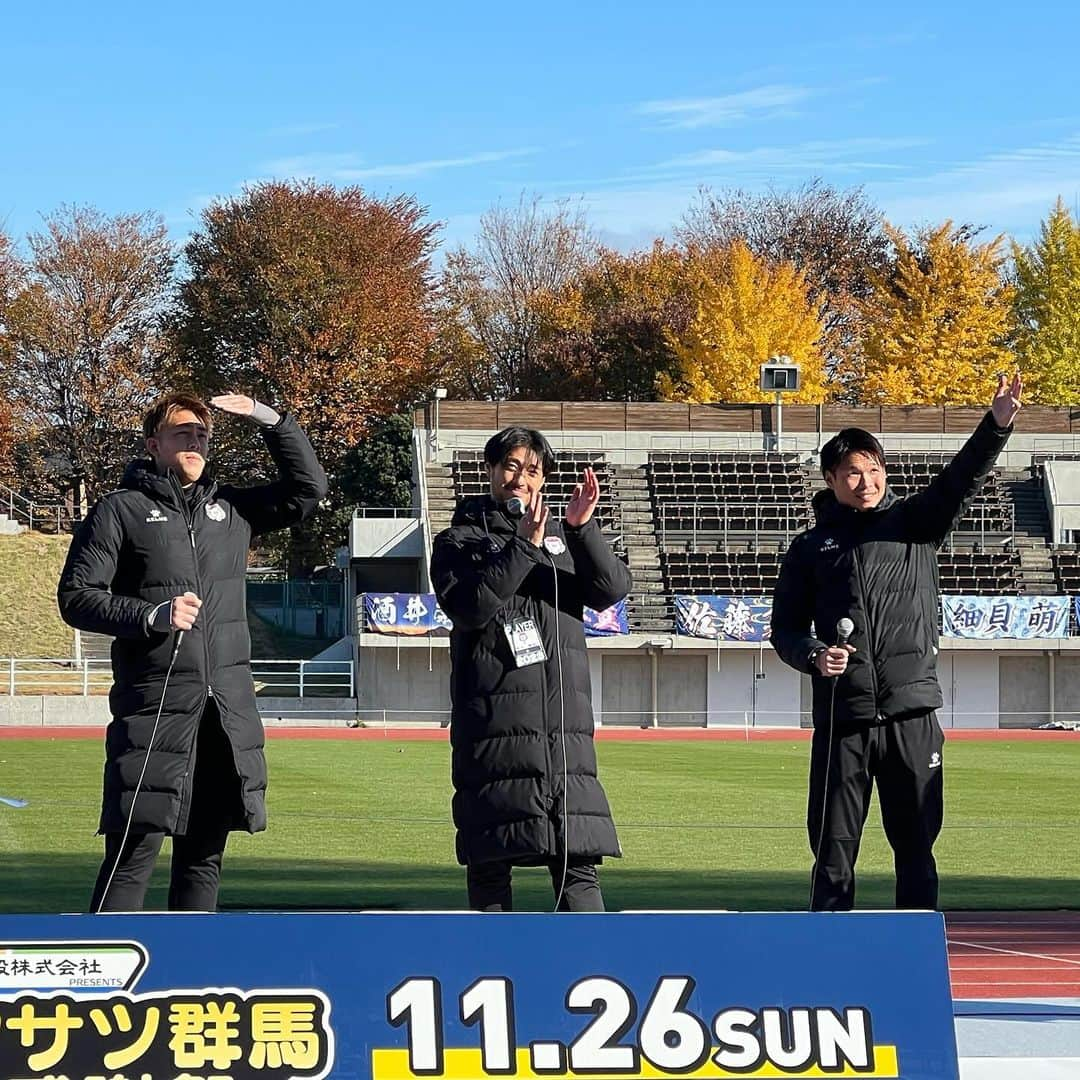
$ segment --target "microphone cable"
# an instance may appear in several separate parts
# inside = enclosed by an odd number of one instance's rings
[[[834,738],[834,715],[836,691],[839,675],[830,677],[831,684],[828,717],[825,768],[822,792],[822,807],[813,868],[809,904],[809,911],[814,911],[814,902],[825,829],[828,805],[829,780],[832,769],[832,761]],[[837,645],[846,645],[854,627],[850,619],[844,617],[837,623]]]
[[[130,834],[136,804],[147,769],[160,721],[170,678],[174,668],[185,631],[179,629],[173,648],[170,661],[164,681],[161,697],[155,718],[142,767],[135,788],[121,840],[108,878],[93,914],[101,913],[122,858]]]
[[[568,813],[567,804],[568,770],[565,723],[565,694],[559,622],[560,611],[557,567],[551,554],[544,549],[553,571],[555,618],[555,640],[559,686],[559,724],[563,779],[561,814],[562,848],[562,865],[560,881],[555,900],[554,912],[558,912],[564,896],[568,871]]]

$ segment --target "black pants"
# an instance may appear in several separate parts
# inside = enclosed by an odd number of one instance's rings
[[[815,727],[812,743],[807,824],[811,849],[815,855],[811,888],[811,911],[851,911],[855,901],[855,867],[873,785],[876,780],[885,834],[893,850],[896,879],[895,903],[898,909],[937,909],[938,879],[932,848],[941,828],[943,815],[942,756],[944,737],[935,712],[850,733],[835,733],[830,760],[827,728]]]
[[[222,861],[229,830],[235,823],[240,802],[240,783],[229,742],[223,730],[216,705],[210,699],[199,723],[188,827],[184,835],[173,835],[168,909],[175,911],[216,911]],[[140,911],[164,837],[162,833],[131,833],[121,851],[122,833],[105,833],[105,854],[91,898],[90,911]]]
[[[584,860],[571,857],[566,866],[565,883],[563,879],[563,862],[561,858],[547,862],[554,894],[559,897],[558,910],[570,912],[604,912],[604,904],[599,885],[597,867],[593,859]],[[473,910],[491,912],[508,912],[513,910],[511,882],[513,863],[496,861],[467,866],[466,871],[469,907]]]

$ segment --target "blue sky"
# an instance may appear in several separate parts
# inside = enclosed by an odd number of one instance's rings
[[[953,218],[1028,240],[1059,193],[1073,209],[1080,200],[1080,81],[1075,54],[1078,18],[1074,4],[1036,1],[1002,10],[995,4],[699,3],[411,3],[104,3],[45,3],[7,7],[0,42],[0,224],[17,240],[41,225],[41,214],[66,203],[93,204],[107,212],[156,210],[179,241],[192,230],[205,203],[260,179],[290,176],[361,185],[375,194],[413,193],[443,225],[445,244],[468,243],[485,208],[535,193],[547,199],[579,199],[603,239],[626,250],[672,232],[700,186],[789,187],[818,176],[838,186],[863,185],[891,219],[904,226]]]

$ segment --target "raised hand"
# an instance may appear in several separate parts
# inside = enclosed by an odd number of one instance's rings
[[[517,534],[537,548],[541,547],[544,539],[546,525],[548,520],[549,512],[543,504],[543,496],[541,491],[536,491],[530,504],[518,525]]]
[[[1011,425],[1016,414],[1021,407],[1021,400],[1023,385],[1020,373],[1016,372],[1012,379],[1011,384],[1007,382],[1007,376],[1003,373],[999,374],[997,389],[991,403],[991,409],[995,422],[999,428],[1006,428]]]
[[[591,468],[585,468],[583,476],[583,481],[575,486],[572,497],[565,510],[564,517],[566,524],[572,527],[580,527],[590,520],[598,503],[600,495],[599,483],[594,472]]]
[[[255,409],[255,401],[251,397],[237,394],[226,394],[216,396],[210,399],[211,405],[225,412],[242,417],[250,417]]]

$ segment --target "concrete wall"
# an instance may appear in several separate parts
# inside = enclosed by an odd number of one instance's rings
[[[998,680],[1001,726],[1019,726],[1028,727],[1049,721],[1050,692],[1048,679],[1049,671],[1049,661],[1045,653],[1033,652],[1004,653],[999,657]]]
[[[652,708],[651,656],[642,652],[632,652],[620,650],[611,652],[603,656],[603,665],[601,704],[602,723],[623,726],[639,724],[651,718]]]
[[[999,712],[1003,709],[999,697],[999,654],[988,650],[948,651],[938,654],[938,671],[944,702],[939,718],[943,728],[993,728],[999,725]]]
[[[658,719],[660,723],[720,727],[796,727],[810,719],[810,679],[786,667],[769,648],[673,648],[656,646]],[[1028,727],[1051,719],[1051,697],[1056,720],[1080,722],[1080,650],[1063,650],[1053,654],[1054,688],[1050,688],[1051,659],[1044,648],[946,648],[940,654],[938,670],[944,698],[941,721],[945,728]],[[358,715],[367,722],[405,722],[445,723],[449,715],[449,653],[445,639],[397,640],[364,635],[358,653],[357,682],[360,698],[257,698],[266,723],[341,723]],[[648,641],[623,639],[589,649],[594,711],[599,723],[621,726],[653,723],[653,658]],[[106,696],[0,696],[0,726],[102,726],[110,720]]]
[[[386,721],[412,721],[443,723],[449,720],[449,649],[433,644],[429,650],[426,642],[420,648],[404,643],[399,647],[361,647],[358,651],[357,683],[359,716],[362,721],[382,722],[384,711]]]

